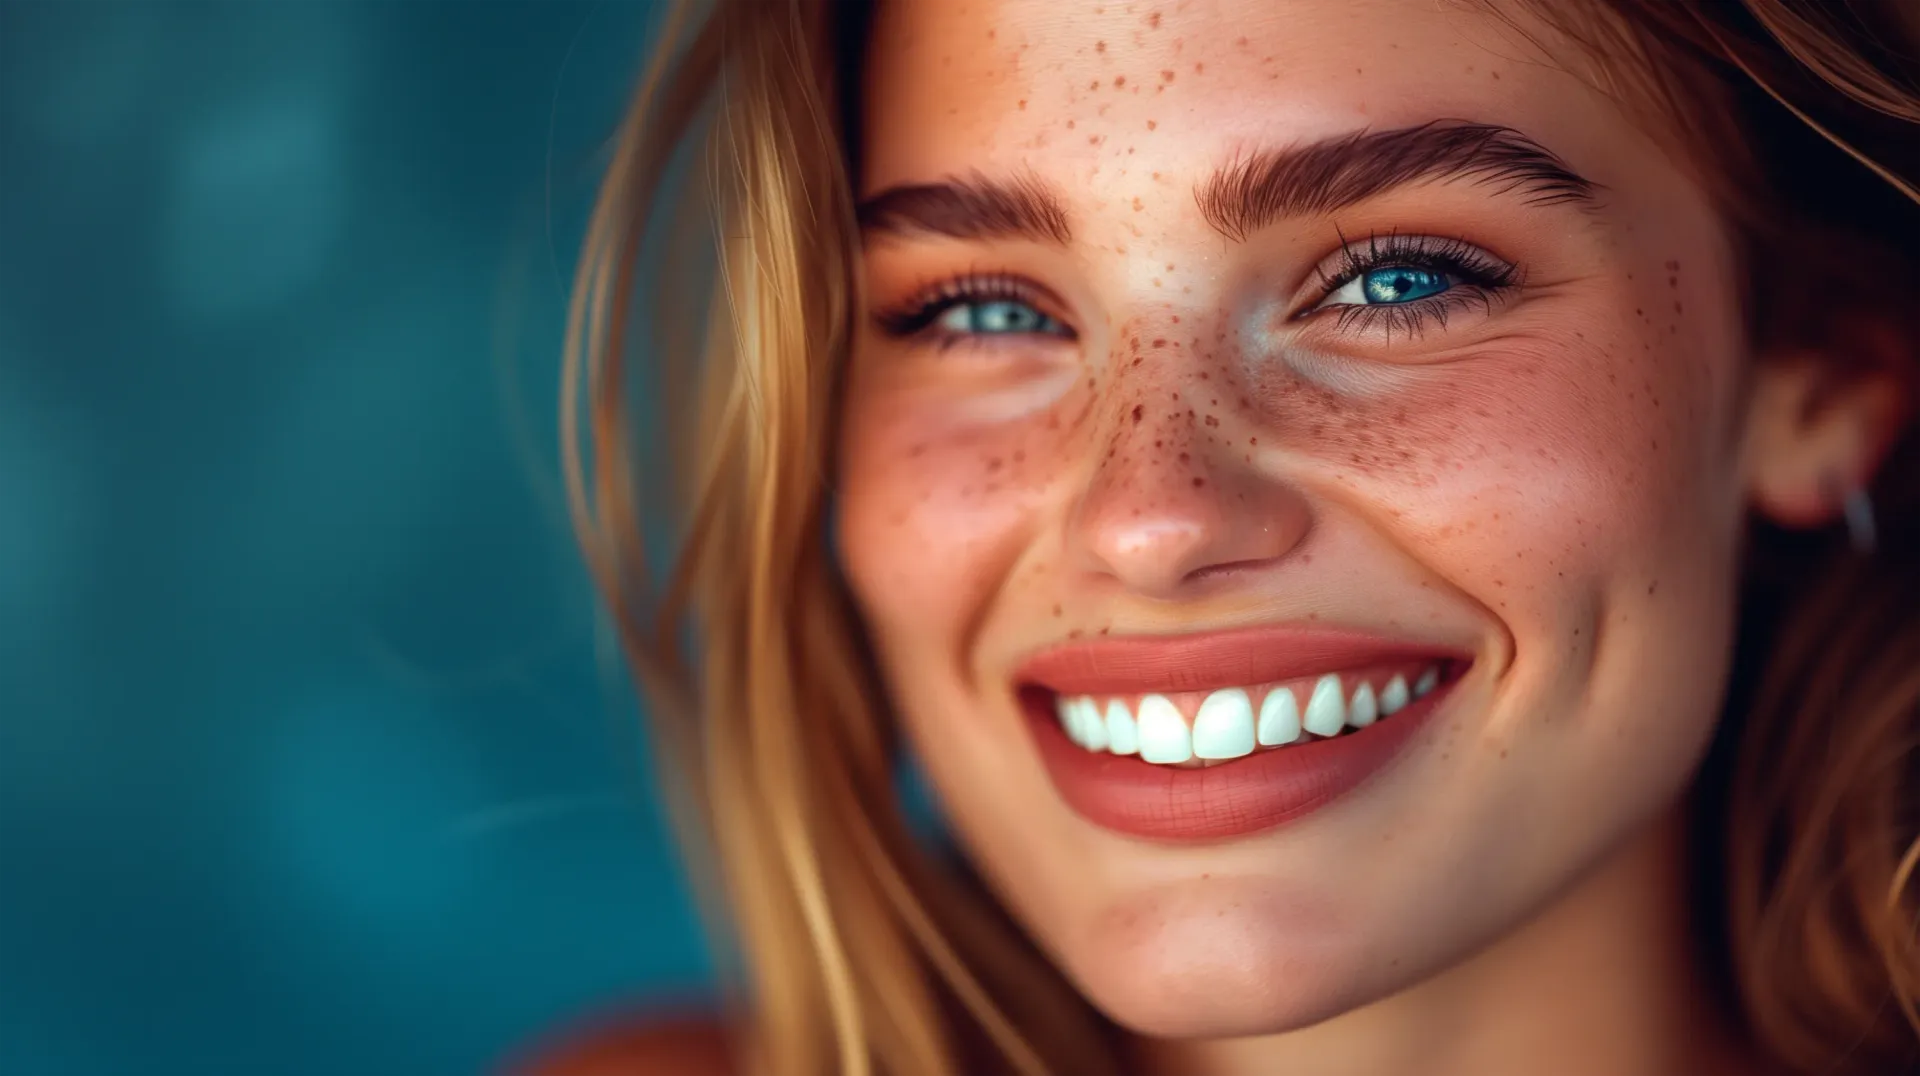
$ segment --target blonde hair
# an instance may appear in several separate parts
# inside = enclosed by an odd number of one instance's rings
[[[869,4],[792,0],[722,0],[703,17],[675,4],[617,138],[574,284],[563,383],[563,453],[579,542],[642,684],[694,855],[724,892],[739,945],[744,1039],[760,1065],[786,1073],[1112,1072],[1117,1038],[958,865],[942,861],[911,838],[894,795],[898,742],[827,536],[837,383],[857,307],[851,104]],[[1830,536],[1757,535],[1734,686],[1717,751],[1697,790],[1714,849],[1700,892],[1724,909],[1723,963],[1752,1035],[1779,1060],[1804,1071],[1905,1071],[1915,1066],[1920,982],[1910,878],[1920,851],[1912,746],[1920,727],[1919,439],[1909,427],[1875,483],[1883,554],[1866,561]],[[1816,207],[1807,192],[1868,175],[1885,191],[1916,175],[1920,33],[1890,5],[1597,0],[1609,17],[1567,26],[1613,57],[1627,47],[1686,118],[1709,92],[1734,103],[1738,129],[1715,146],[1759,162],[1765,183],[1729,182],[1728,208],[1750,261],[1788,247],[1857,253],[1870,265],[1920,273],[1920,260],[1884,234],[1920,243],[1920,209],[1902,201],[1878,237]],[[636,277],[642,264],[706,267],[714,271],[654,281],[662,312],[650,383],[652,454],[680,464],[672,484],[642,481],[626,356],[636,349]],[[1758,337],[1818,333],[1827,320],[1784,314],[1765,272],[1748,273]],[[685,520],[672,570],[654,567],[665,520]],[[1884,277],[1860,284],[1880,315],[1896,311]],[[1813,263],[1858,283],[1860,258]],[[1806,189],[1808,144],[1817,143],[1819,180]],[[676,167],[705,181],[677,190]],[[687,226],[711,221],[710,243]]]

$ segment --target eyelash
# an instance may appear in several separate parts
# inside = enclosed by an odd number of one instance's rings
[[[892,336],[904,338],[926,334],[934,336],[941,347],[946,347],[969,341],[979,342],[985,334],[957,333],[935,330],[934,325],[941,316],[958,306],[1002,302],[1013,302],[1027,305],[1044,314],[1049,301],[1040,289],[1022,278],[1005,274],[970,272],[923,288],[903,304],[874,313],[874,320],[881,330]],[[1062,323],[1065,339],[1072,339],[1076,335]]]
[[[1393,234],[1372,234],[1363,242],[1343,245],[1335,271],[1316,269],[1322,285],[1318,300],[1295,316],[1296,321],[1333,310],[1338,331],[1347,332],[1382,330],[1390,338],[1396,331],[1414,337],[1435,325],[1444,328],[1451,313],[1476,306],[1490,309],[1493,302],[1516,285],[1517,268],[1462,240]],[[896,338],[932,335],[940,347],[982,342],[983,334],[936,331],[933,325],[943,314],[960,305],[1017,302],[1043,312],[1047,302],[1042,290],[1020,277],[999,273],[971,272],[924,287],[909,300],[873,315],[878,328]],[[1342,287],[1369,272],[1399,265],[1442,273],[1458,282],[1437,295],[1404,303],[1318,305]],[[1062,323],[1065,340],[1076,335]]]
[[[1316,303],[1296,315],[1296,321],[1333,310],[1337,330],[1345,332],[1383,331],[1389,339],[1396,331],[1415,338],[1432,326],[1444,328],[1450,314],[1477,306],[1490,311],[1494,301],[1516,287],[1519,269],[1464,241],[1427,236],[1388,235],[1371,234],[1362,243],[1343,242],[1336,271],[1331,274],[1324,268],[1315,270],[1323,286]],[[1458,283],[1437,295],[1404,303],[1318,305],[1338,290],[1369,272],[1392,267],[1410,267],[1451,276]]]

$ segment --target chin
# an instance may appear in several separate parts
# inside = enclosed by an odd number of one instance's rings
[[[1099,919],[1097,928],[1073,935],[1056,955],[1085,997],[1110,1019],[1136,1034],[1167,1039],[1234,1038],[1297,1031],[1390,995],[1417,978],[1417,972],[1401,959],[1383,958],[1366,942],[1367,931],[1326,908],[1309,907],[1245,885],[1202,877],[1178,888],[1123,903]]]

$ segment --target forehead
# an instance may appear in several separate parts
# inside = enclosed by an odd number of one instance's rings
[[[1572,49],[1545,54],[1531,41],[1555,39],[1520,8],[1509,11],[1527,34],[1478,6],[1451,0],[1177,0],[1124,3],[1105,0],[892,0],[882,3],[868,54],[864,91],[863,191],[968,172],[1035,171],[1071,192],[1104,190],[1125,176],[1141,181],[1196,174],[1247,151],[1438,119],[1461,119],[1517,127],[1595,179],[1629,134],[1620,112],[1563,62]]]

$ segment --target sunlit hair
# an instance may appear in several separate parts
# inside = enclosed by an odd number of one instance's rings
[[[1114,1072],[1116,1036],[958,866],[915,842],[896,802],[897,737],[828,532],[838,382],[857,311],[853,107],[869,5],[821,0],[719,0],[698,16],[676,4],[619,132],[575,281],[563,385],[563,451],[579,539],[641,684],[695,863],[725,896],[736,1022],[756,1068],[794,1073]],[[1881,551],[1862,558],[1837,533],[1791,534],[1754,522],[1733,685],[1717,744],[1695,789],[1699,896],[1710,954],[1750,1035],[1779,1062],[1800,1071],[1886,1073],[1920,1068],[1920,971],[1912,881],[1920,835],[1920,438],[1909,424],[1873,483]],[[1724,212],[1747,269],[1743,286],[1754,352],[1821,346],[1845,360],[1850,325],[1860,321],[1903,334],[1904,383],[1920,383],[1920,211],[1911,182],[1920,168],[1920,7],[1835,0],[1539,0],[1531,5],[1591,53],[1608,92],[1653,107]],[[643,474],[638,459],[674,461],[672,475]]]

